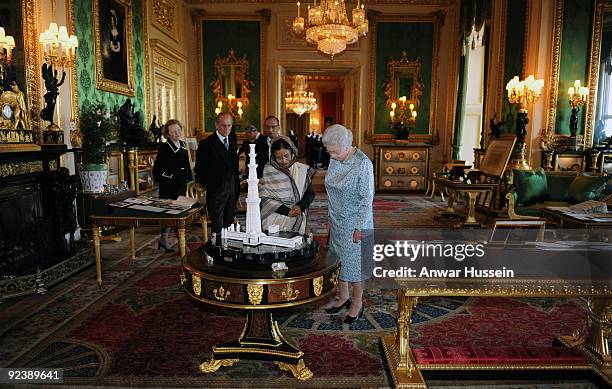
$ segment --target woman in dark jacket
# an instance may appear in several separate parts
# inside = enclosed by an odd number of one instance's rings
[[[180,195],[186,195],[187,183],[192,180],[192,175],[189,160],[188,152],[186,143],[182,140],[183,132],[182,124],[177,119],[171,119],[163,126],[162,131],[167,140],[160,145],[153,168],[153,175],[155,180],[159,185],[159,197],[176,200]],[[162,248],[167,252],[173,252],[169,247],[168,237],[169,233],[169,228],[163,228],[161,237],[158,243],[158,249]]]

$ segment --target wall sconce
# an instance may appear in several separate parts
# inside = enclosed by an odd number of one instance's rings
[[[520,108],[516,118],[516,129],[517,141],[514,156],[516,161],[516,166],[520,169],[530,169],[525,157],[526,151],[525,139],[527,134],[528,115],[527,106],[528,103],[533,103],[540,95],[544,85],[544,79],[536,79],[531,74],[527,79],[520,81],[518,76],[516,76],[508,82],[506,87],[508,94],[508,100],[510,104],[520,104]]]
[[[572,109],[572,111],[569,122],[570,136],[572,138],[576,138],[578,124],[578,120],[577,116],[581,105],[585,105],[588,100],[589,90],[587,87],[581,87],[581,80],[575,80],[574,86],[573,86],[568,89],[569,101],[570,106]]]

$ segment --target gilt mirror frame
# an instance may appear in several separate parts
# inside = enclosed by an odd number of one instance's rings
[[[596,0],[594,8],[593,23],[588,73],[589,77],[588,88],[589,86],[589,100],[586,108],[585,131],[585,147],[591,147],[593,143],[595,123],[595,112],[597,104],[597,98],[599,91],[599,78],[602,37],[604,16],[607,12],[612,13],[612,0]]]
[[[408,75],[412,80],[412,84],[410,90],[410,94],[407,98],[406,103],[408,104],[412,103],[418,109],[424,85],[421,81],[421,63],[420,58],[413,60],[408,59],[408,54],[406,50],[402,50],[400,60],[396,60],[392,57],[387,63],[387,80],[384,84],[384,93],[387,98],[386,105],[390,108],[393,102],[397,102],[400,97],[400,80],[402,75]]]
[[[594,14],[591,38],[591,45],[589,57],[587,78],[584,82],[589,89],[589,98],[585,108],[584,133],[578,136],[585,148],[591,147],[593,141],[594,113],[596,104],[597,88],[599,65],[599,54],[601,46],[601,25],[605,3],[612,9],[612,2],[609,0],[596,0],[594,7]],[[553,142],[556,138],[565,136],[556,133],[556,123],[557,103],[559,96],[561,49],[563,26],[564,0],[555,0],[553,39],[553,46],[551,66],[551,84],[550,88],[546,129],[541,135],[541,139],[546,143]]]
[[[237,58],[234,49],[229,49],[228,54],[226,57],[217,56],[214,63],[215,71],[215,79],[211,84],[214,96],[216,101],[222,101],[224,106],[228,106],[228,93],[226,93],[224,79],[226,67],[236,67],[236,72],[235,79],[240,80],[240,88],[241,92],[239,97],[234,96],[233,100],[242,102],[243,106],[249,105],[249,96],[254,83],[249,77],[249,62],[245,55],[241,58]],[[238,87],[235,83],[234,90]]]
[[[205,128],[205,123],[208,115],[215,114],[205,112],[204,107],[205,103],[204,98],[204,69],[205,65],[203,61],[204,48],[203,41],[203,22],[211,20],[224,21],[256,21],[260,23],[260,59],[260,79],[259,83],[260,87],[259,93],[260,99],[260,120],[262,124],[268,111],[267,102],[267,88],[266,69],[267,59],[266,55],[267,51],[267,28],[270,23],[270,9],[263,9],[255,12],[255,14],[221,14],[209,15],[204,10],[198,9],[191,12],[192,21],[195,25],[196,33],[196,43],[199,55],[197,56],[198,70],[196,84],[197,89],[196,96],[197,104],[196,108],[197,114],[197,129],[199,137],[203,137],[208,134],[214,132],[214,128],[208,129]]]
[[[37,134],[38,143],[42,143],[42,130],[43,126],[39,114],[41,109],[40,104],[41,98],[43,94],[41,90],[42,88],[40,81],[39,42],[38,44],[39,33],[37,27],[39,24],[39,0],[21,0],[24,41],[25,61],[26,73],[26,85],[24,86],[27,92],[27,101],[29,112],[36,112],[36,121],[33,117],[31,121],[34,127],[33,129]]]
[[[441,29],[446,15],[444,11],[439,11],[423,15],[406,14],[384,15],[374,12],[368,14],[370,29],[370,52],[369,56],[370,64],[369,69],[370,73],[369,78],[369,101],[374,102],[376,98],[376,89],[381,85],[379,80],[376,80],[377,24],[379,22],[420,23],[433,23],[432,72],[431,85],[426,86],[430,89],[430,97],[429,127],[427,134],[410,134],[410,140],[418,142],[430,142],[435,143],[439,142],[439,138],[437,120],[438,98],[438,69]],[[374,144],[381,142],[394,141],[395,137],[391,134],[376,133],[374,127],[376,111],[375,103],[371,103],[369,110],[368,124],[365,135],[365,143]],[[451,78],[456,77],[456,70],[451,70],[452,73]],[[449,91],[451,96],[457,93]],[[455,69],[454,65],[451,69]]]

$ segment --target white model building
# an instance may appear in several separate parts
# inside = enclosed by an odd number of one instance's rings
[[[256,171],[257,166],[256,161],[255,144],[250,144],[249,163],[249,173],[247,181],[248,185],[248,192],[246,200],[247,205],[246,220],[246,231],[242,232],[239,223],[233,224],[228,227],[221,230],[221,239],[240,240],[244,245],[255,246],[262,244],[285,247],[297,247],[303,243],[303,236],[298,236],[291,238],[284,238],[277,236],[267,235],[263,232],[261,227],[260,202],[258,187],[259,180]],[[274,225],[269,227],[269,232],[278,232],[278,226]]]

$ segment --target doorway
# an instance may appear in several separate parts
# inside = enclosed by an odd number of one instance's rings
[[[302,158],[305,154],[305,143],[304,141],[309,132],[310,128],[310,113],[305,113],[301,116],[291,112],[287,112],[285,119],[285,127],[287,135],[289,135],[291,129],[297,135],[298,143],[296,146],[298,147],[298,156]]]

